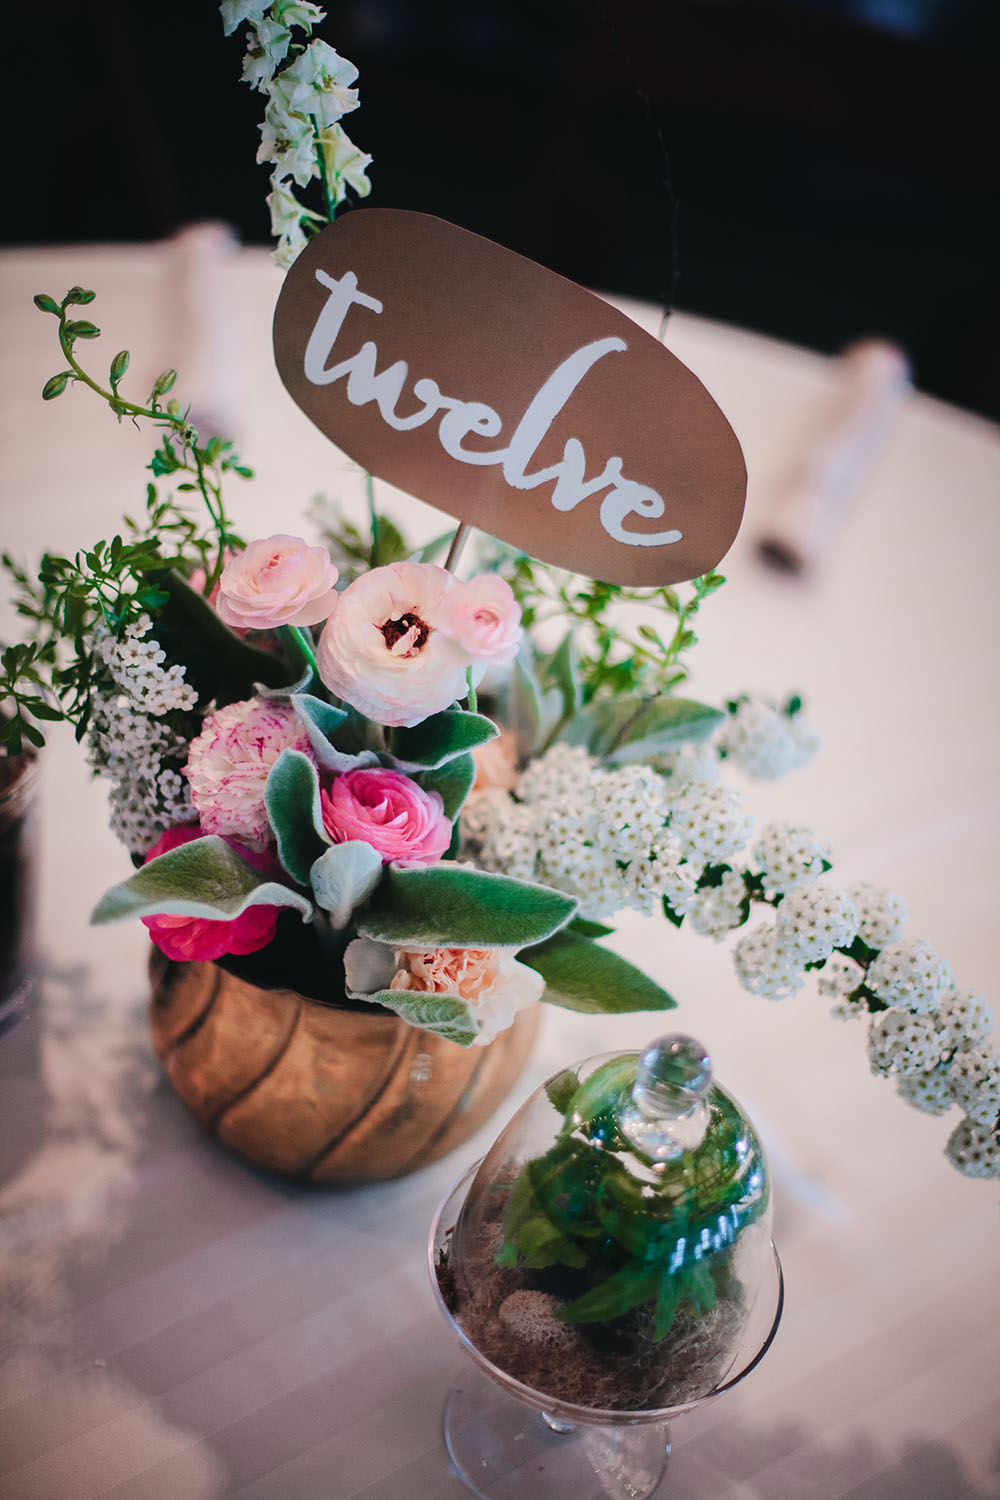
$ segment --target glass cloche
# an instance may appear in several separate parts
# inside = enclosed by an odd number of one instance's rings
[[[759,1137],[740,1105],[712,1079],[710,1058],[693,1038],[672,1034],[644,1050],[596,1057],[556,1074],[523,1106],[482,1161],[462,1197],[453,1192],[435,1226],[431,1261],[444,1309],[483,1372],[544,1411],[558,1430],[558,1417],[639,1421],[668,1417],[726,1389],[756,1364],[773,1337],[781,1310],[781,1275],[771,1240],[771,1184]]]

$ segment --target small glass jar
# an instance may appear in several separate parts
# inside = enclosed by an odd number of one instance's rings
[[[40,756],[31,751],[15,756],[0,756],[0,1039],[34,1008],[39,988],[39,963],[36,919],[38,863],[37,798],[41,769]]]

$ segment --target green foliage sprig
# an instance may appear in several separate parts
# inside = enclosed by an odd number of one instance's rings
[[[59,301],[44,292],[34,297],[35,306],[58,319],[58,343],[66,366],[45,382],[41,398],[52,401],[77,383],[103,399],[118,420],[149,421],[162,433],[149,467],[155,477],[179,481],[166,496],[147,483],[143,517],[124,517],[124,531],[69,556],[46,553],[35,578],[7,552],[1,562],[13,582],[15,609],[30,625],[29,640],[4,652],[0,691],[9,702],[11,715],[0,732],[0,743],[16,754],[25,739],[38,746],[45,740],[34,719],[70,719],[81,739],[89,722],[93,692],[105,684],[106,674],[89,649],[90,635],[99,619],[117,636],[144,614],[155,618],[169,603],[168,574],[204,571],[206,595],[219,577],[229,551],[243,545],[226,512],[222,492],[223,476],[231,472],[248,479],[253,473],[239,458],[232,443],[217,436],[202,444],[187,407],[169,396],[178,375],[172,368],[160,373],[143,403],[124,397],[120,387],[130,365],[129,350],[121,350],[111,359],[106,387],[82,366],[76,351],[79,340],[94,341],[102,332],[92,321],[76,316],[77,310],[95,301],[95,292],[76,285]],[[193,511],[187,496],[199,502]]]

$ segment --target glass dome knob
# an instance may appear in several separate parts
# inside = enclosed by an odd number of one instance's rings
[[[632,1145],[645,1156],[658,1161],[672,1160],[700,1145],[706,1133],[710,1116],[707,1099],[712,1077],[710,1057],[700,1043],[688,1036],[676,1034],[657,1039],[642,1054],[638,1063],[630,1101],[621,1114],[621,1129]]]

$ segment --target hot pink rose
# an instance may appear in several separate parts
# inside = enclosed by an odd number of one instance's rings
[[[394,861],[410,864],[428,864],[436,862],[446,852],[451,840],[452,822],[445,816],[441,794],[426,791],[404,774],[386,769],[357,769],[335,778],[329,793],[321,790],[321,803],[324,828],[334,842],[357,840],[366,842],[381,854],[384,862]]]
[[[455,586],[451,573],[430,563],[402,562],[370,570],[353,581],[341,595],[319,641],[317,656],[319,675],[334,694],[374,721],[387,726],[412,726],[466,695],[470,655],[434,624],[444,596]]]
[[[516,656],[521,637],[520,610],[510,585],[494,573],[475,576],[464,583],[456,583],[443,599],[434,617],[434,623],[477,662],[508,663]]]
[[[162,914],[142,918],[155,944],[172,960],[212,961],[226,954],[247,954],[265,947],[274,937],[280,908],[266,905],[249,907],[242,915],[231,921]],[[183,844],[203,836],[205,831],[197,823],[167,829],[144,857],[147,862]],[[271,855],[258,855],[236,846],[231,840],[226,840],[235,851],[255,868],[263,872],[273,873],[273,861]]]
[[[188,761],[184,769],[190,785],[192,801],[206,833],[234,837],[251,850],[263,851],[272,840],[264,799],[267,776],[284,748],[294,748],[313,758],[307,733],[290,705],[280,700],[254,698],[220,708],[205,717],[201,733],[190,745]]]
[[[311,547],[301,538],[280,534],[265,539],[255,540],[229,562],[221,575],[216,609],[221,619],[230,627],[266,631],[283,625],[310,626],[326,620],[338,601],[334,586],[339,575],[325,549],[319,546]]]

